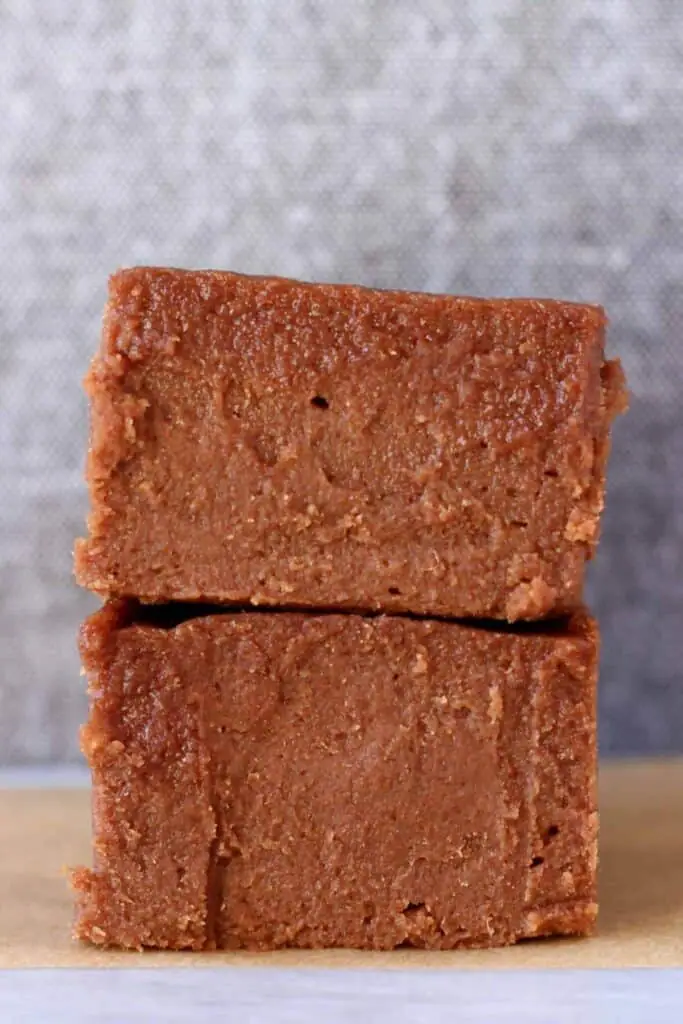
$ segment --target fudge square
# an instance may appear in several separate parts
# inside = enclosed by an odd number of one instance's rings
[[[106,946],[186,949],[354,946],[360,948],[494,946],[533,936],[589,933],[596,915],[596,756],[595,739],[596,625],[582,612],[563,626],[512,631],[409,618],[284,612],[225,612],[184,619],[184,609],[136,610],[135,605],[114,601],[83,626],[81,644],[92,704],[82,743],[93,772],[95,864],[74,874],[78,898],[76,936]]]
[[[118,272],[111,280],[101,345],[85,383],[91,401],[91,440],[87,472],[91,499],[88,538],[76,544],[76,575],[84,586],[104,596],[128,596],[148,602],[187,601],[306,608],[408,612],[436,616],[535,619],[569,613],[580,604],[585,561],[593,554],[602,506],[610,421],[625,402],[620,366],[603,358],[604,313],[599,308],[555,301],[473,299],[312,284],[215,272],[134,269]]]

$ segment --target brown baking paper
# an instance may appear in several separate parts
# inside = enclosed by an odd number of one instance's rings
[[[220,953],[203,954],[106,952],[71,941],[72,900],[65,875],[65,866],[89,862],[90,822],[88,791],[58,790],[0,790],[0,968],[49,966],[110,967],[253,965],[418,968],[514,968],[683,966],[683,761],[653,763],[632,763],[605,767],[601,773],[600,916],[598,934],[589,940],[537,940],[506,949],[483,951],[433,952],[401,950],[390,953],[362,953],[350,951],[286,951],[274,954]]]

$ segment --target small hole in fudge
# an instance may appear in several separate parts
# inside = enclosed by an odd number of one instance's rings
[[[315,395],[311,400],[311,405],[318,409],[325,410],[329,408],[329,401],[325,397],[320,395]]]
[[[546,835],[546,839],[550,839],[558,835],[560,830],[558,825],[551,825],[547,830]]]
[[[479,444],[481,449],[486,450],[484,449],[488,449],[489,446],[487,441],[485,440],[480,440]]]
[[[472,708],[462,705],[457,707],[453,708],[452,714],[455,719],[466,720],[470,718],[472,714]]]
[[[396,596],[401,594],[399,587],[392,586],[388,588],[388,591],[391,596],[392,595]]]
[[[510,524],[512,526],[520,528],[526,528],[528,525],[527,521],[521,520],[512,520]]]
[[[541,856],[536,856],[531,859],[530,866],[532,869],[542,865],[544,862],[544,858]]]
[[[544,471],[544,476],[554,478],[558,477],[558,471],[553,468],[549,468]]]
[[[418,903],[414,903],[410,902],[405,907],[402,914],[412,914],[425,909],[425,904],[422,902]]]

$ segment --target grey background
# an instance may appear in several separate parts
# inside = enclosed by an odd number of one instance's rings
[[[81,477],[86,435],[85,406],[78,384],[97,341],[107,273],[120,264],[147,263],[205,266],[441,291],[558,296],[604,302],[611,316],[610,350],[624,360],[633,393],[631,413],[617,427],[603,543],[591,577],[591,597],[604,625],[601,740],[604,752],[683,751],[683,572],[679,506],[683,485],[683,421],[679,411],[683,353],[683,189],[683,5],[676,0],[392,0],[73,0],[0,0],[0,763],[74,760],[85,703],[75,650],[76,625],[94,602],[70,583],[71,539],[82,531],[85,503]]]

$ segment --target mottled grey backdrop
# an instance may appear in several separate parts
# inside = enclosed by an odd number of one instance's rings
[[[73,760],[85,704],[74,645],[76,625],[93,602],[70,582],[71,539],[81,531],[85,505],[81,477],[85,440],[85,407],[78,385],[97,340],[106,276],[117,265],[149,262],[225,268],[441,291],[559,296],[603,302],[612,316],[611,348],[625,363],[634,394],[630,416],[618,425],[604,540],[592,577],[592,596],[603,622],[602,736],[605,752],[683,750],[683,521],[677,515],[683,490],[683,421],[679,405],[683,358],[683,2],[670,0],[261,0],[0,0],[0,762]]]

